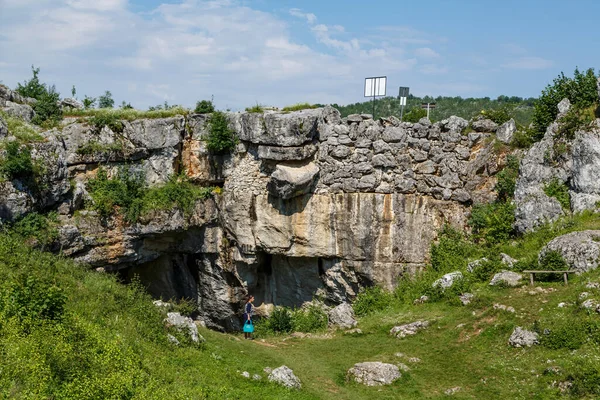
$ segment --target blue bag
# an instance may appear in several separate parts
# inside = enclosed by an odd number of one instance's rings
[[[250,321],[252,320],[247,320],[243,327],[243,332],[246,333],[253,333],[254,331],[254,327],[252,322]]]

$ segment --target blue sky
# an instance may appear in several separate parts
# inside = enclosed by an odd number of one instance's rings
[[[337,103],[344,104],[361,101],[364,76],[388,75],[388,94],[396,95],[398,86],[410,86],[414,95],[496,96],[500,95],[535,96],[562,71],[571,74],[574,68],[599,67],[600,53],[595,46],[596,20],[600,12],[600,2],[591,0],[555,1],[428,0],[424,1],[209,0],[0,0],[0,81],[12,87],[30,76],[30,64],[40,67],[42,80],[55,84],[64,97],[69,95],[71,86],[76,85],[78,97],[98,95],[110,89],[119,104],[124,99],[139,109],[162,103],[193,105],[196,100],[213,97],[218,108],[240,109],[257,103],[280,106],[301,102]]]

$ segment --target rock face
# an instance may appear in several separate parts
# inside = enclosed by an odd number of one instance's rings
[[[538,333],[526,330],[521,327],[516,327],[510,337],[508,342],[511,346],[516,347],[530,347],[534,345],[539,344]]]
[[[282,366],[271,371],[268,376],[269,381],[277,383],[286,387],[290,388],[301,389],[301,384],[300,380],[296,377],[291,369],[286,366]]]
[[[124,121],[122,132],[113,132],[108,126],[96,127],[78,119],[42,135],[44,140],[31,144],[33,158],[44,163],[44,190],[33,192],[17,180],[0,183],[0,220],[7,221],[34,210],[59,210],[59,238],[53,249],[92,267],[119,274],[125,281],[137,275],[156,298],[196,298],[199,316],[211,329],[238,330],[245,294],[254,293],[259,313],[274,305],[299,306],[319,295],[330,307],[351,301],[362,287],[376,283],[392,290],[401,275],[413,273],[428,262],[429,246],[446,222],[457,228],[465,227],[470,204],[494,200],[495,175],[505,162],[493,150],[488,133],[460,134],[469,123],[456,117],[432,124],[425,119],[416,124],[400,122],[397,118],[374,120],[366,114],[341,119],[338,110],[329,107],[290,113],[227,113],[227,119],[241,141],[229,154],[211,154],[206,147],[209,116],[204,114]],[[150,187],[164,185],[172,175],[183,171],[194,184],[220,187],[210,198],[197,201],[188,213],[177,208],[153,211],[131,224],[118,217],[102,218],[96,212],[84,209],[92,200],[89,183],[102,165],[110,178],[122,171],[143,176]],[[2,105],[17,98],[12,94],[4,94]]]
[[[539,257],[540,261],[549,251],[558,251],[569,266],[569,269],[581,273],[589,271],[597,268],[600,261],[600,231],[596,230],[588,230],[569,233],[558,237],[549,242],[540,252]]]
[[[502,272],[495,274],[492,279],[490,283],[491,286],[503,285],[511,287],[515,287],[521,285],[522,281],[522,275],[518,273],[510,271],[502,271]]]
[[[370,386],[376,386],[389,385],[401,377],[401,374],[397,365],[389,364],[379,362],[364,362],[355,364],[348,372],[348,378],[365,385]]]
[[[6,123],[2,117],[0,115],[0,140],[8,135],[8,127]]]
[[[516,124],[513,118],[503,124],[497,129],[496,133],[497,139],[504,143],[509,144],[512,140],[513,136],[516,131]]]
[[[330,310],[328,314],[329,322],[330,326],[338,327],[343,329],[347,329],[354,328],[357,324],[352,307],[349,303],[343,303]]]

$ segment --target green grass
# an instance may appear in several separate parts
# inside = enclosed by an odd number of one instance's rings
[[[319,108],[317,107],[319,106],[308,103],[298,103],[296,104],[284,107],[282,109],[283,112],[287,112],[298,111],[308,109],[312,109]]]
[[[69,110],[63,117],[86,117],[107,118],[131,121],[133,120],[146,118],[151,119],[173,117],[179,115],[187,115],[191,110],[181,107],[149,111],[146,111],[134,109],[124,109],[120,108],[108,109],[95,109]]]
[[[18,118],[10,116],[4,112],[0,110],[0,117],[6,121],[9,133],[9,134],[15,136],[19,142],[24,143],[40,142],[44,140],[44,138],[38,131],[34,126]]]
[[[247,107],[245,110],[246,112],[253,113],[263,113],[264,111],[264,109],[262,105],[259,105],[257,102],[257,104],[251,107]]]
[[[76,153],[80,155],[88,155],[98,153],[108,153],[115,152],[123,150],[123,145],[118,143],[104,144],[100,143],[96,141],[90,141],[77,148]]]

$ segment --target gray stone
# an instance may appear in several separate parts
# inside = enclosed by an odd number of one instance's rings
[[[390,334],[399,338],[403,338],[407,336],[415,335],[417,332],[426,328],[429,326],[429,321],[418,320],[412,323],[402,325],[393,327],[390,331]]]
[[[389,364],[379,362],[364,362],[355,364],[347,373],[349,379],[351,379],[358,383],[369,386],[376,386],[389,385],[401,377],[401,374],[397,365]]]
[[[381,137],[383,141],[390,143],[402,142],[406,140],[407,135],[405,129],[398,127],[393,126],[389,126],[385,128]]]
[[[504,253],[500,253],[501,261],[501,263],[510,269],[512,269],[518,261],[510,256]]]
[[[347,120],[348,123],[357,123],[362,122],[363,119],[360,114],[350,114],[352,115],[348,115]]]
[[[171,334],[167,334],[167,340],[171,343],[176,346],[179,346],[180,344],[179,340],[172,335]]]
[[[312,189],[315,182],[319,175],[319,168],[315,163],[310,163],[300,167],[279,164],[273,173],[267,187],[268,191],[274,196],[284,199],[288,199],[306,194]]]
[[[268,376],[268,380],[289,388],[301,389],[301,384],[300,380],[296,377],[291,369],[284,365],[275,369],[270,372]]]
[[[564,98],[557,104],[558,112],[557,119],[559,119],[563,117],[567,114],[571,107],[571,103],[568,98]]]
[[[468,121],[462,118],[454,116],[452,116],[447,119],[441,120],[441,126],[442,130],[449,132],[457,133],[461,133],[468,125]]]
[[[6,123],[2,117],[0,115],[0,140],[8,135],[8,127]]]
[[[463,274],[459,271],[455,271],[444,275],[439,279],[436,280],[432,285],[433,288],[439,287],[443,290],[451,287],[458,281],[463,280]]]
[[[2,110],[11,116],[22,119],[27,122],[31,122],[35,115],[35,113],[32,107],[28,105],[24,104],[20,104],[10,101],[5,101]]]
[[[478,132],[490,132],[490,133],[494,132],[498,129],[498,125],[494,122],[492,120],[483,118],[484,119],[478,119],[474,120],[471,124],[474,130]]]
[[[419,304],[423,304],[429,301],[429,296],[425,295],[423,295],[419,297],[420,298],[414,300],[413,303],[413,304],[417,305]]]
[[[396,165],[396,161],[393,156],[386,154],[378,154],[374,156],[373,155],[372,164],[375,167],[395,167]]]
[[[252,377],[252,379],[258,381],[262,380],[262,376],[258,374],[253,374]]]
[[[340,158],[346,158],[352,154],[352,151],[350,147],[342,145],[334,146],[330,153],[333,157]]]
[[[479,259],[468,263],[467,267],[467,271],[470,273],[472,273],[479,267],[484,263],[488,262],[489,261],[486,257]]]
[[[495,274],[491,280],[490,285],[494,286],[501,285],[505,285],[511,287],[515,287],[521,285],[522,275],[518,273],[510,271],[502,271],[502,272]]]
[[[462,388],[460,387],[452,387],[454,388],[450,388],[444,391],[444,394],[448,396],[451,396],[459,392]]]
[[[347,329],[354,328],[357,324],[352,306],[348,303],[343,303],[330,310],[328,314],[329,322],[330,326],[338,327],[343,329]]]
[[[300,146],[305,143],[310,142],[318,136],[318,121],[324,117],[324,109],[308,109],[289,113],[276,113],[272,112],[262,113],[253,113],[231,114],[230,118],[234,127],[239,124],[241,129],[238,132],[240,139],[246,141],[256,144],[289,147]]]
[[[579,231],[566,234],[558,237],[549,242],[540,252],[538,258],[541,260],[549,251],[558,251],[569,266],[569,269],[578,273],[581,273],[596,269],[598,266],[600,254],[600,230],[589,230],[585,231]]]
[[[458,189],[453,191],[451,198],[451,200],[457,201],[461,203],[470,203],[472,199],[471,194],[467,191],[463,189]]]
[[[474,297],[475,296],[471,293],[464,293],[459,296],[459,300],[461,301],[462,305],[466,305],[470,304]]]
[[[317,152],[317,147],[311,144],[309,145],[298,147],[288,147],[266,146],[260,145],[258,148],[258,157],[262,159],[281,161],[295,161],[304,160],[312,157]]]
[[[516,327],[510,337],[508,341],[511,346],[519,348],[520,347],[530,347],[539,344],[539,337],[537,333],[523,329],[522,327]]]
[[[165,321],[168,326],[172,326],[181,332],[188,331],[185,333],[189,334],[191,340],[196,343],[200,343],[206,340],[198,333],[198,329],[196,325],[191,318],[183,316],[177,312],[169,312]]]
[[[516,124],[513,118],[503,124],[497,129],[496,134],[498,140],[508,145],[512,140],[513,136],[516,131]]]
[[[427,117],[423,117],[417,122],[421,125],[427,127],[431,126],[431,122]]]
[[[61,100],[60,100],[59,104],[62,109],[77,109],[79,110],[84,108],[84,104],[79,101],[73,98],[65,98]]]
[[[506,311],[511,313],[515,313],[515,311],[514,307],[504,305],[496,303],[494,304],[493,305],[493,309],[498,310]]]

